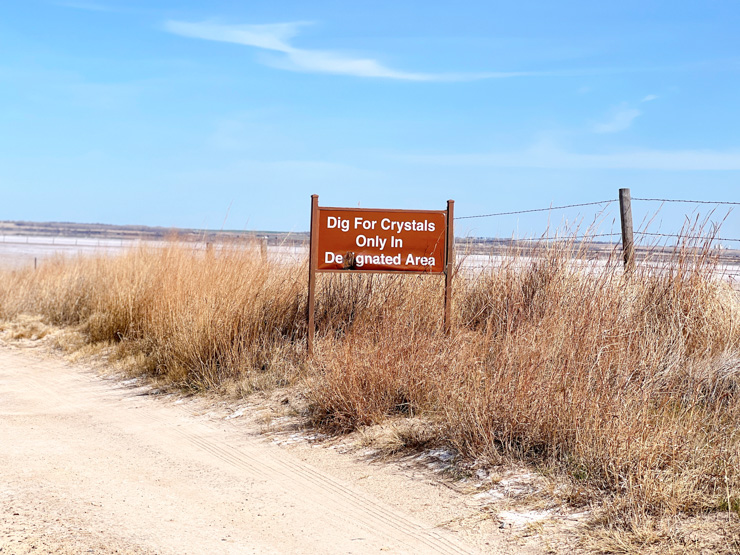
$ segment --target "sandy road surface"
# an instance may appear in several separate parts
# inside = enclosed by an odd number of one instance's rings
[[[408,503],[403,495],[381,499],[340,469],[341,465],[325,452],[316,464],[306,462],[303,451],[286,448],[267,441],[251,426],[221,419],[199,417],[182,404],[149,396],[146,389],[99,377],[93,371],[52,358],[44,358],[0,345],[0,553],[356,553],[476,553],[459,535],[434,524],[444,518],[444,489],[427,484],[410,484],[416,493]],[[397,476],[388,478],[382,491],[410,486]],[[512,552],[512,548],[491,544],[483,546],[488,553]]]

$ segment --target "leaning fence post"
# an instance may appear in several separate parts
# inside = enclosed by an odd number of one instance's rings
[[[632,218],[630,188],[619,188],[620,217],[621,221],[622,243],[623,255],[625,268],[631,267],[634,262],[633,222]]]

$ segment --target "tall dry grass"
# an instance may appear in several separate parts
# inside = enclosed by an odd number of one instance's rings
[[[4,273],[0,281],[0,316],[9,319],[25,313],[40,314],[54,324],[82,326],[91,342],[113,341],[143,356],[142,370],[193,388],[210,388],[237,381],[245,390],[300,383],[310,402],[310,414],[316,423],[342,431],[381,422],[390,417],[419,416],[432,423],[435,434],[424,439],[451,444],[468,456],[498,460],[515,456],[568,477],[594,495],[607,496],[607,521],[628,527],[649,515],[693,514],[740,509],[740,307],[738,293],[716,274],[716,261],[707,245],[679,247],[671,257],[642,262],[625,275],[617,256],[595,261],[581,243],[536,245],[530,252],[511,252],[480,272],[459,272],[455,287],[454,332],[448,337],[441,332],[442,286],[437,276],[320,275],[317,305],[317,342],[313,359],[305,360],[306,265],[261,262],[253,249],[237,247],[205,253],[174,245],[162,250],[137,249],[118,257],[53,261],[34,271]]]
[[[121,256],[69,260],[57,259],[40,265],[38,271],[14,272],[4,276],[0,298],[0,317],[11,318],[23,313],[40,314],[56,325],[79,325],[91,342],[107,341],[121,344],[126,351],[144,355],[144,370],[188,387],[200,389],[218,386],[228,380],[238,380],[248,389],[290,382],[302,351],[300,341],[305,334],[305,295],[302,277],[294,268],[262,264],[251,248],[229,247],[216,253],[199,251],[174,243],[165,249],[145,248],[132,250]]]

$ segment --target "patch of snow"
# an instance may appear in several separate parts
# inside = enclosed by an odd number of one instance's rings
[[[426,463],[427,468],[436,472],[442,472],[451,468],[453,463],[458,454],[453,451],[445,449],[433,449],[424,452],[415,457],[415,460]]]
[[[497,482],[493,483],[489,488],[475,495],[475,498],[481,500],[489,502],[494,502],[506,498],[514,498],[529,495],[536,492],[539,488],[538,483],[540,479],[537,475],[529,472],[512,472]],[[476,474],[481,480],[487,479],[487,475],[479,470]]]
[[[517,527],[524,526],[528,524],[542,521],[550,518],[554,515],[552,510],[536,511],[535,510],[518,512],[514,511],[503,511],[498,513],[499,519],[503,521],[504,524]]]
[[[225,417],[226,420],[237,418],[244,415],[246,408],[242,408],[235,411],[235,412],[230,415]]]
[[[442,462],[449,462],[455,459],[457,454],[452,451],[444,449],[434,449],[426,452],[427,458],[435,458]]]
[[[474,499],[481,500],[491,502],[498,501],[506,497],[504,491],[498,491],[494,489],[491,489],[474,495]]]

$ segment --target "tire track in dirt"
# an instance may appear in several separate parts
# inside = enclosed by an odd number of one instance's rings
[[[210,439],[189,429],[180,427],[169,430],[195,446],[234,467],[254,474],[269,475],[271,479],[287,488],[296,483],[296,475],[300,477],[304,486],[310,488],[318,497],[327,492],[336,493],[344,502],[340,504],[332,502],[333,496],[321,501],[322,506],[331,511],[334,518],[361,524],[369,531],[389,535],[389,530],[395,530],[395,536],[398,541],[411,548],[406,538],[413,537],[417,545],[420,541],[435,553],[452,554],[471,553],[470,548],[464,548],[445,534],[439,533],[432,527],[425,527],[367,496],[360,494],[353,489],[308,465],[289,457],[283,458],[274,457],[266,461],[249,454],[247,450],[238,448],[220,441]],[[143,408],[149,419],[166,423],[156,411]],[[205,422],[198,422],[199,426],[217,433],[217,428]],[[243,442],[251,446],[262,442],[244,437]],[[208,434],[213,437],[217,434]]]
[[[240,468],[245,468],[259,472],[269,472],[278,481],[285,483],[289,476],[301,476],[307,486],[312,488],[317,494],[328,491],[336,493],[351,504],[351,521],[362,523],[369,531],[383,531],[387,534],[389,529],[396,530],[398,540],[411,547],[411,545],[404,541],[404,536],[411,536],[422,542],[437,553],[448,553],[452,554],[469,553],[448,539],[414,523],[397,513],[390,513],[389,509],[365,496],[359,495],[353,490],[305,465],[299,465],[294,462],[284,461],[273,461],[284,468],[283,472],[265,464],[261,464],[243,452],[224,445],[219,445],[179,429],[180,434],[187,440],[228,463]],[[345,504],[333,507],[333,513],[339,518],[347,518],[339,511],[348,508]],[[329,508],[325,503],[324,507]]]
[[[144,388],[131,388],[97,377],[88,369],[0,347],[0,437],[11,437],[24,418],[33,424],[34,439],[42,434],[46,418],[55,419],[50,440],[59,452],[33,462],[32,471],[43,474],[64,467],[67,481],[58,486],[58,497],[74,509],[74,498],[86,485],[95,486],[90,498],[105,498],[106,508],[86,518],[102,529],[112,523],[121,527],[117,542],[135,538],[128,548],[164,552],[212,553],[267,552],[369,553],[387,549],[397,553],[433,553],[456,554],[477,552],[449,532],[421,521],[300,460],[285,449],[239,429],[225,430],[223,423],[203,422],[184,408],[147,395]],[[163,532],[155,535],[139,519],[153,516],[164,515],[170,520],[156,524]],[[72,460],[60,458],[88,441],[97,444]],[[193,527],[188,518],[214,531],[213,544]],[[9,462],[18,465],[14,483],[29,470],[20,459]],[[24,438],[18,438],[14,456],[23,448]],[[100,476],[110,463],[112,476]],[[58,437],[60,428],[71,438]],[[231,537],[228,546],[220,535]],[[130,476],[139,465],[142,469]]]
[[[414,537],[417,544],[421,542],[436,553],[447,553],[451,554],[470,553],[470,548],[463,548],[456,542],[439,533],[432,527],[425,527],[409,519],[367,496],[358,493],[351,488],[308,465],[291,458],[272,458],[266,461],[249,454],[245,449],[240,449],[226,443],[210,439],[187,428],[177,427],[169,430],[203,451],[210,454],[235,468],[245,470],[253,474],[265,476],[287,488],[295,485],[297,476],[301,478],[302,485],[312,490],[318,497],[329,491],[340,496],[344,502],[340,504],[333,502],[331,497],[321,501],[323,507],[330,511],[333,516],[331,520],[338,519],[356,524],[360,524],[370,532],[389,534],[390,529],[395,530],[394,538],[410,548],[414,547],[406,541],[408,537]],[[146,414],[148,420],[166,424],[167,420],[162,418],[157,412],[145,407],[137,409]],[[217,432],[218,428],[200,420],[193,428],[206,428],[210,431]],[[249,445],[254,445],[262,441],[245,438],[242,440]],[[351,503],[353,510],[348,510],[347,503]],[[212,437],[217,434],[208,434]]]

